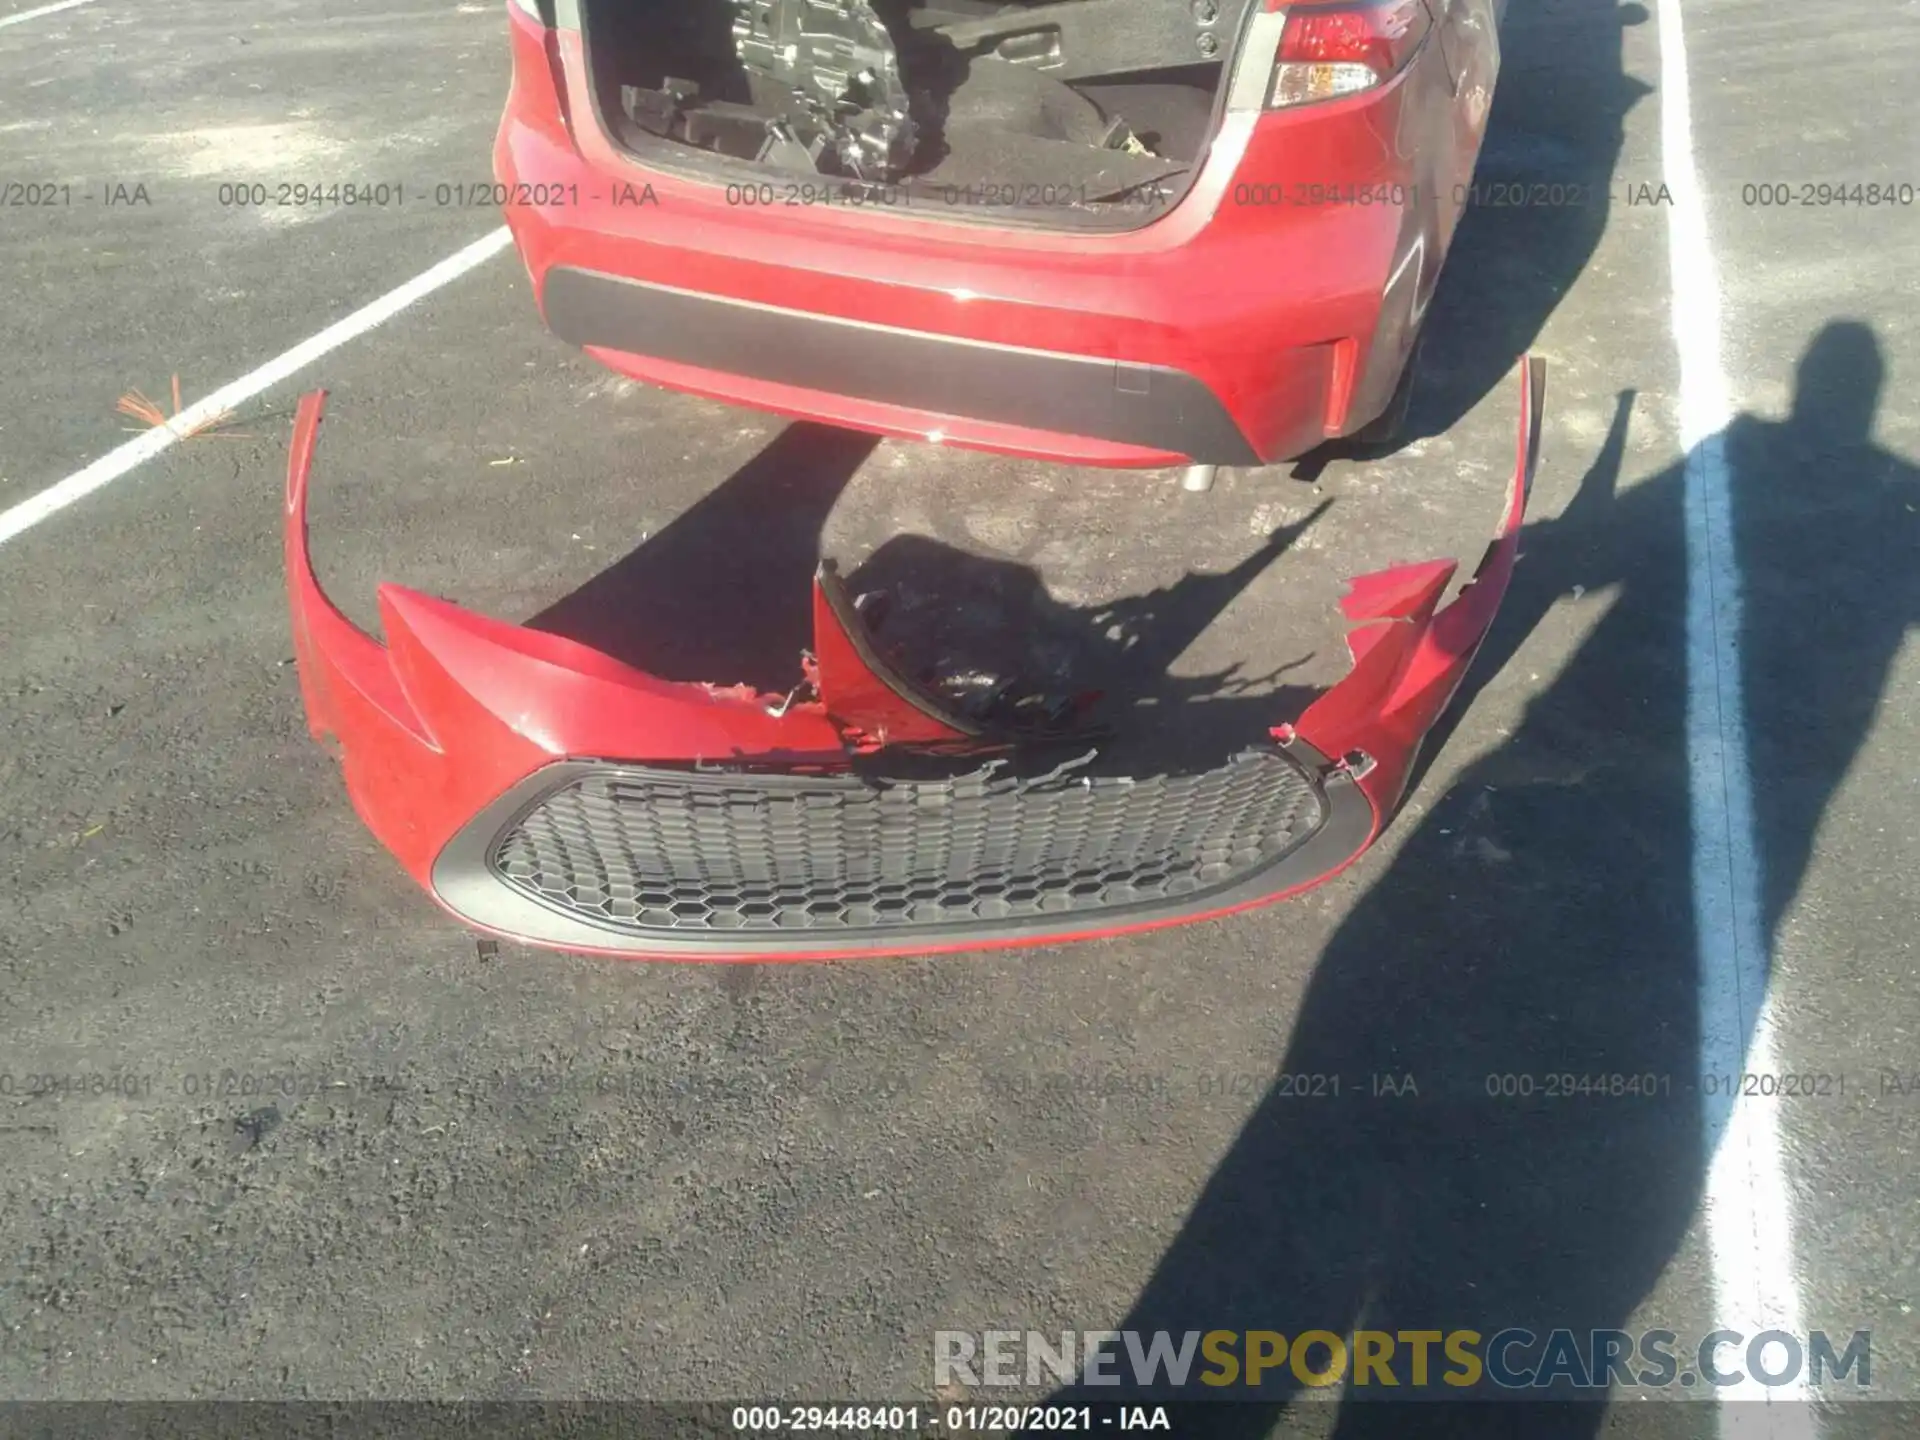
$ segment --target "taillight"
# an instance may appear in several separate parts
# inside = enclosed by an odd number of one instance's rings
[[[1283,108],[1362,92],[1384,83],[1400,72],[1418,51],[1434,23],[1426,0],[1363,0],[1359,3],[1327,5],[1309,2],[1288,5],[1267,104],[1271,108]]]

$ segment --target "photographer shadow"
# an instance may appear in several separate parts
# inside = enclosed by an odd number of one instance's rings
[[[1701,1094],[1702,1065],[1738,1071],[1750,1031],[1704,1053],[1699,1016],[1722,1003],[1730,976],[1699,964],[1689,738],[1688,487],[1703,481],[1685,462],[1622,491],[1616,487],[1632,397],[1623,394],[1607,443],[1566,511],[1527,526],[1522,566],[1476,673],[1484,686],[1549,609],[1580,587],[1597,618],[1569,662],[1531,701],[1511,737],[1468,767],[1413,828],[1331,939],[1310,982],[1277,1074],[1341,1077],[1337,1098],[1273,1089],[1254,1110],[1117,1330],[1187,1332],[1454,1332],[1625,1330],[1669,1267],[1698,1212],[1708,1166],[1732,1102]],[[1866,326],[1841,322],[1824,328],[1802,359],[1792,415],[1777,423],[1745,415],[1708,442],[1731,474],[1733,535],[1746,589],[1738,653],[1752,766],[1761,872],[1757,923],[1766,949],[1803,878],[1825,810],[1867,737],[1895,655],[1920,613],[1914,554],[1920,473],[1869,438],[1883,376],[1877,343]],[[1419,1403],[1403,1404],[1409,1363],[1400,1358],[1401,1389],[1348,1387],[1333,1429],[1337,1437],[1459,1436],[1583,1440],[1601,1433],[1605,1409],[1567,1376],[1525,1394],[1540,1404],[1440,1405],[1430,1401],[1503,1398],[1485,1373],[1473,1387],[1431,1384]],[[1238,1400],[1186,1413],[1182,1433],[1247,1440],[1299,1426],[1302,1377],[1282,1363],[1251,1388],[1077,1386],[1074,1401],[1177,1396]],[[1634,1093],[1551,1094],[1554,1075],[1639,1077]],[[1675,1434],[1699,1433],[1698,1408],[1670,1409]],[[1539,1363],[1538,1345],[1510,1352],[1515,1366]],[[1448,1369],[1435,1342],[1432,1376]]]

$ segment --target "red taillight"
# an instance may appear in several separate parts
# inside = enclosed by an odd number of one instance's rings
[[[1433,22],[1426,0],[1366,0],[1356,4],[1327,5],[1298,3],[1288,6],[1268,103],[1272,107],[1286,107],[1357,93],[1384,83],[1406,66],[1425,40]]]

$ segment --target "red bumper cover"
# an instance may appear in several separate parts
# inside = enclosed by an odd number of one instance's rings
[[[368,827],[456,919],[492,933],[565,950],[701,959],[820,958],[969,949],[1114,934],[1213,916],[1281,899],[1340,872],[1371,843],[1400,800],[1417,748],[1454,693],[1505,595],[1537,457],[1543,364],[1521,365],[1517,460],[1494,537],[1470,583],[1443,609],[1454,561],[1408,564],[1356,578],[1343,601],[1354,668],[1292,723],[1248,738],[1249,749],[1209,772],[1143,777],[1102,773],[1096,751],[1063,759],[1058,735],[1041,745],[985,731],[896,675],[870,645],[829,567],[818,577],[803,701],[736,688],[664,682],[575,642],[492,620],[395,584],[378,591],[385,646],[355,627],[321,592],[307,552],[306,497],[325,393],[301,400],[289,463],[284,540],[293,634],[307,715],[314,735],[337,740],[349,796]]]

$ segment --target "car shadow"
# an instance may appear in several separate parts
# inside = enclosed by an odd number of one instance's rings
[[[1616,175],[1628,113],[1651,89],[1624,71],[1621,32],[1649,19],[1644,5],[1610,0],[1537,0],[1510,6],[1501,27],[1502,62],[1487,132],[1474,177],[1475,195],[1462,214],[1425,319],[1410,410],[1398,437],[1381,447],[1338,440],[1300,457],[1292,472],[1296,479],[1316,480],[1335,459],[1377,459],[1415,441],[1447,433],[1510,375],[1514,358],[1533,348],[1548,320],[1590,262],[1605,231],[1616,191],[1626,186]]]
[[[1311,653],[1282,655],[1270,671],[1235,666],[1206,674],[1174,674],[1173,665],[1226,609],[1328,511],[1329,499],[1297,521],[1278,527],[1240,562],[1219,573],[1197,572],[1145,593],[1079,607],[1054,598],[1036,569],[1019,561],[976,555],[926,535],[891,537],[845,576],[852,594],[879,598],[874,638],[912,678],[928,683],[958,675],[1034,697],[1082,702],[1105,765],[1153,774],[1215,765],[1302,709],[1317,691],[1283,682]],[[871,436],[799,422],[782,431],[748,463],[621,559],[527,622],[528,628],[563,635],[666,680],[748,684],[768,693],[785,694],[801,681],[801,656],[813,643],[809,598],[828,514],[878,442]]]
[[[877,437],[813,423],[788,425],[745,465],[617,562],[526,622],[529,628],[566,636],[665,680],[748,684],[769,692],[786,692],[799,681],[799,655],[812,641],[807,598],[827,518],[852,477],[880,443]]]
[[[1623,396],[1611,438],[1566,511],[1527,525],[1523,559],[1480,672],[1484,678],[1556,604],[1583,606],[1594,617],[1583,641],[1502,744],[1470,765],[1418,821],[1330,940],[1304,995],[1272,1089],[1255,1109],[1116,1330],[1141,1332],[1302,1331],[1533,1331],[1625,1330],[1671,1262],[1698,1209],[1711,1148],[1730,1103],[1700,1094],[1702,983],[1697,947],[1688,727],[1688,470],[1684,463],[1621,490],[1617,484],[1630,405]],[[1920,472],[1870,440],[1883,375],[1877,343],[1866,326],[1841,322],[1823,329],[1801,360],[1792,414],[1778,423],[1743,415],[1720,437],[1732,485],[1732,533],[1746,587],[1738,648],[1762,868],[1758,924],[1768,946],[1806,870],[1821,817],[1867,736],[1895,654],[1920,614],[1920,584],[1912,568]],[[1347,1389],[1332,1433],[1342,1438],[1459,1435],[1581,1440],[1601,1432],[1604,1411],[1564,1375],[1523,1406],[1398,1405],[1383,1387]],[[1241,1399],[1187,1413],[1181,1433],[1251,1440],[1299,1422],[1303,1382],[1283,1361],[1249,1389],[1158,1388],[1157,1394]],[[1637,1093],[1549,1095],[1556,1075],[1638,1077]],[[1081,1383],[1072,1400],[1138,1398],[1156,1390]],[[1542,1345],[1519,1343],[1505,1353],[1515,1372],[1540,1361]],[[1302,1099],[1301,1077],[1338,1077],[1339,1091]],[[1492,1371],[1453,1397],[1500,1396]],[[1674,1433],[1700,1433],[1700,1410],[1680,1406]]]
[[[1176,674],[1173,665],[1236,599],[1310,530],[1334,502],[1327,500],[1296,522],[1278,527],[1241,562],[1222,572],[1189,572],[1171,585],[1104,603],[1078,606],[1056,600],[1037,571],[1019,562],[979,557],[924,535],[905,535],[887,541],[847,576],[851,588],[885,598],[876,637],[926,683],[940,676],[969,676],[1047,700],[1092,699],[1086,716],[1099,730],[1104,760],[1121,769],[1153,774],[1208,768],[1263,737],[1272,726],[1297,714],[1317,692],[1313,687],[1286,684],[1284,678],[1312,658],[1310,651],[1280,658],[1270,670],[1239,665],[1197,674]]]

